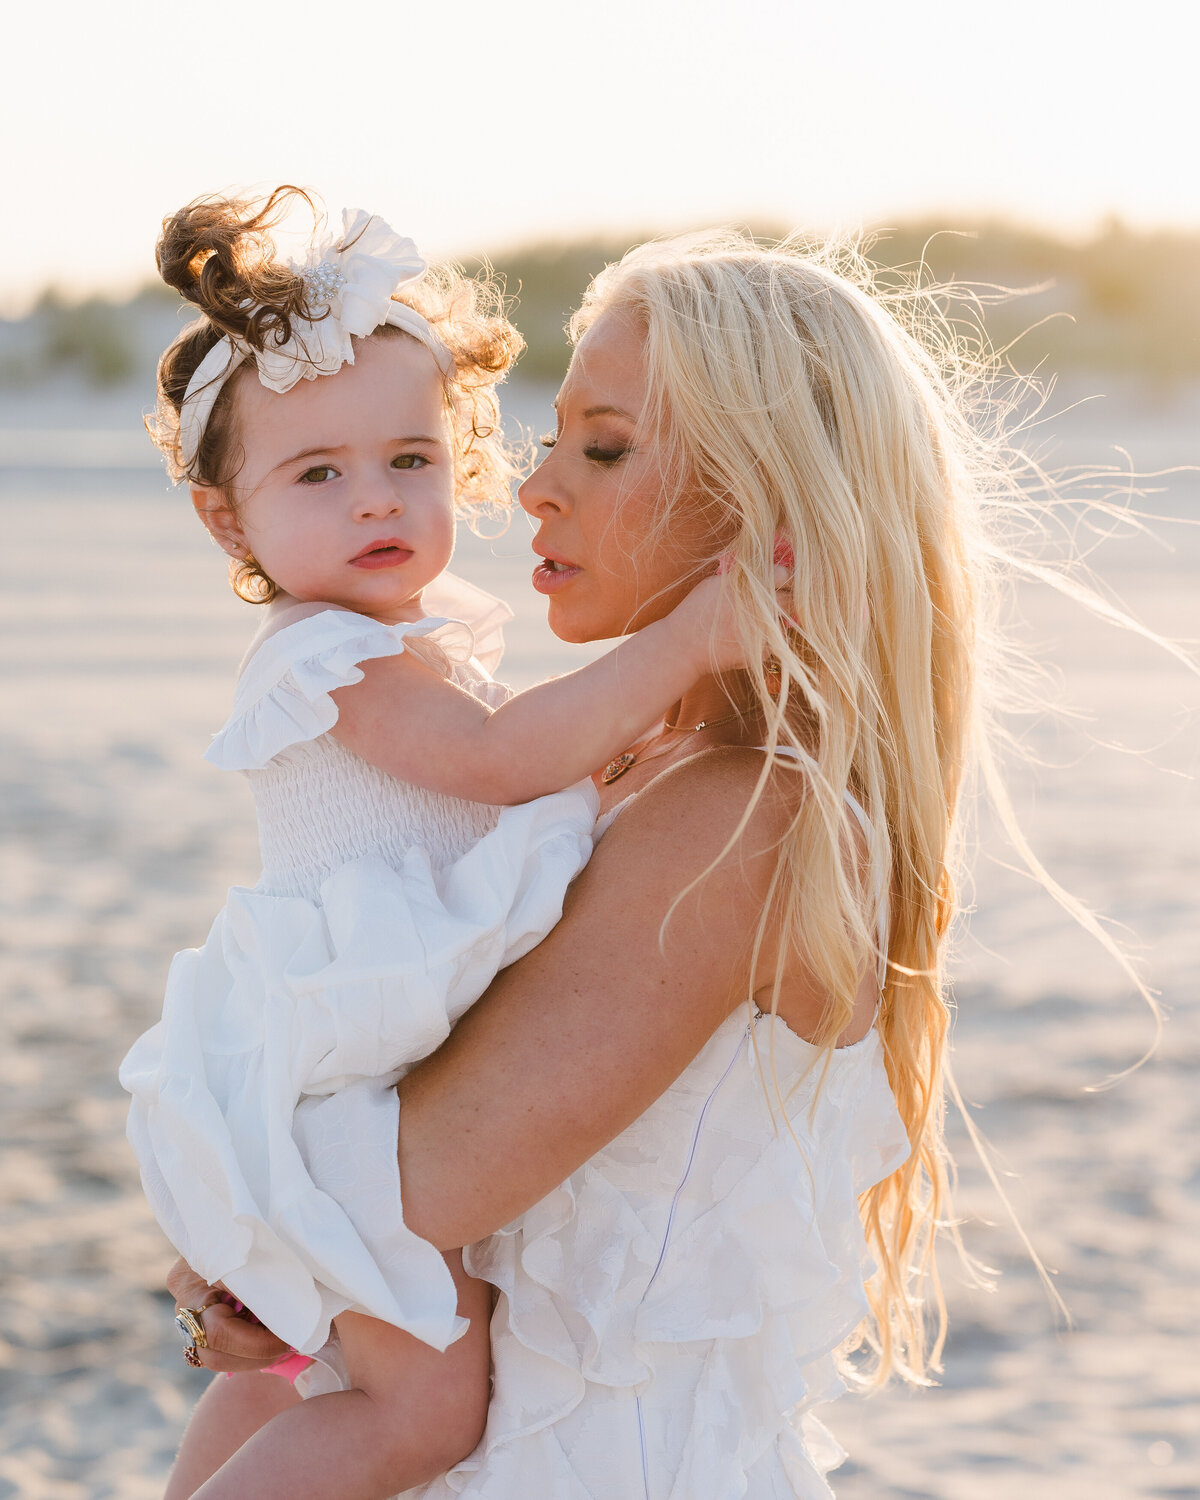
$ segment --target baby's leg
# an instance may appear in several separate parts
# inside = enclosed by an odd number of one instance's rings
[[[390,1325],[349,1313],[336,1321],[353,1389],[310,1399],[278,1414],[196,1492],[196,1500],[318,1500],[383,1500],[444,1473],[473,1449],[484,1430],[489,1393],[491,1287],[465,1275],[458,1252],[446,1256],[458,1290],[460,1314],[470,1319],[469,1331],[442,1354]]]
[[[215,1376],[202,1396],[189,1421],[162,1500],[188,1500],[245,1442],[277,1415],[302,1401],[288,1380],[264,1371]]]

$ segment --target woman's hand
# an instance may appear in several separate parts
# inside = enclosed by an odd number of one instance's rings
[[[262,1369],[285,1357],[290,1348],[261,1324],[240,1313],[225,1299],[228,1294],[221,1287],[208,1284],[182,1258],[175,1262],[167,1276],[167,1287],[175,1298],[177,1307],[191,1310],[202,1323],[208,1347],[197,1347],[197,1355],[204,1367],[215,1372],[243,1373]]]

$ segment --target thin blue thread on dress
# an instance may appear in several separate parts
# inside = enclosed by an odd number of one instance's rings
[[[683,1174],[673,1196],[664,1235],[657,1262],[640,1300],[644,1301],[655,1281],[663,1263],[670,1238],[677,1206],[693,1166],[703,1125],[710,1106],[732,1070],[745,1042],[749,1037],[751,1029],[748,1024],[739,1041],[733,1056],[703,1105],[698,1117]]]
[[[740,1053],[751,1032],[751,1027],[747,1025],[728,1064],[706,1099],[698,1116],[684,1170],[673,1196],[657,1261],[640,1300],[639,1305],[645,1300],[661,1269],[670,1240],[676,1209],[693,1167],[706,1116],[713,1101],[735,1066]],[[641,1395],[634,1395],[638,1424],[645,1500],[650,1500],[649,1469],[645,1426]]]
[[[635,1395],[635,1401],[638,1426],[644,1493],[645,1500],[650,1500],[650,1491],[647,1446],[642,1403],[640,1395]]]

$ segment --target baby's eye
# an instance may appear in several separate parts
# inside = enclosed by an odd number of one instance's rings
[[[422,455],[411,453],[397,455],[392,461],[392,467],[401,470],[410,470],[428,465],[429,460]]]
[[[550,449],[554,448],[557,442],[557,438],[556,434],[547,432],[541,436],[538,440],[541,446]]]
[[[332,466],[326,465],[319,465],[309,469],[300,476],[300,483],[305,484],[320,484],[325,482],[336,473]]]

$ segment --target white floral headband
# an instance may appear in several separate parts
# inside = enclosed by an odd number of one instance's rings
[[[391,296],[400,285],[419,281],[427,269],[412,240],[396,234],[382,219],[359,210],[343,210],[342,234],[315,241],[303,263],[288,263],[307,283],[312,303],[329,308],[326,316],[313,321],[292,318],[290,339],[260,351],[233,337],[223,336],[198,365],[187,386],[179,416],[179,442],[186,469],[193,468],[209,418],[224,383],[246,359],[254,360],[262,386],[283,394],[299,381],[336,373],[344,364],[355,362],[351,336],[366,336],[385,323],[411,333],[430,350],[444,375],[455,368],[451,352],[420,313]]]

